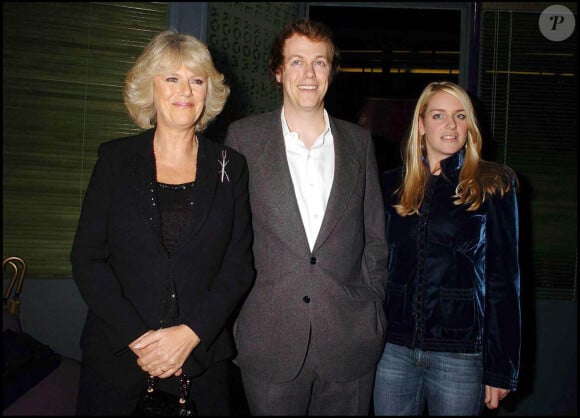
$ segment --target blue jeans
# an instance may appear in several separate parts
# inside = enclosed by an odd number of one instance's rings
[[[448,416],[453,415],[476,416],[481,414],[485,392],[485,387],[482,382],[483,366],[482,353],[471,354],[425,351],[418,349],[410,349],[403,346],[387,343],[383,354],[377,367],[374,390],[374,411],[376,416],[419,416],[423,414],[426,404],[430,416]]]

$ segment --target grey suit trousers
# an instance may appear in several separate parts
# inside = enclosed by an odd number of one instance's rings
[[[317,372],[317,362],[315,356],[309,349],[304,363],[298,375],[292,381],[283,383],[271,383],[242,369],[242,379],[247,401],[252,415],[257,416],[304,416],[308,415],[317,416],[323,415],[342,416],[369,416],[375,372],[374,368],[369,372],[358,378],[346,381],[335,381],[322,379]]]

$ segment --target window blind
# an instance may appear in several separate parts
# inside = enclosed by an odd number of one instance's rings
[[[496,161],[510,165],[517,173],[521,183],[520,198],[520,256],[522,268],[522,283],[535,288],[537,296],[549,298],[576,299],[577,267],[577,154],[578,150],[577,97],[577,30],[566,40],[553,42],[543,36],[538,27],[540,12],[501,10],[483,11],[480,56],[480,96],[487,119],[485,124],[489,129]]]
[[[107,140],[141,131],[129,118],[124,106],[122,92],[126,73],[144,47],[155,34],[167,27],[168,2],[3,2],[3,257],[20,256],[28,262],[27,277],[58,278],[72,278],[69,255],[85,190],[96,159],[98,145]]]

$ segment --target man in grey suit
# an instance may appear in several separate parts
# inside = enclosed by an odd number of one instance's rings
[[[386,322],[383,311],[384,291],[387,278],[387,249],[384,226],[384,211],[373,144],[369,133],[357,125],[330,117],[324,107],[325,94],[338,66],[338,54],[328,28],[320,23],[304,20],[287,25],[274,41],[269,62],[270,75],[283,89],[283,106],[274,112],[249,117],[233,123],[229,128],[226,143],[246,156],[250,174],[249,184],[253,226],[256,279],[235,323],[234,330],[243,385],[252,415],[369,415],[375,367],[383,349]]]

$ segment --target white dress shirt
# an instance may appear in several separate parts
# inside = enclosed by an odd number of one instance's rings
[[[327,113],[324,109],[324,118],[326,127],[322,134],[317,138],[310,149],[306,147],[296,132],[291,132],[285,119],[284,109],[282,109],[281,118],[287,159],[296,197],[310,248],[312,251],[322,223],[333,181],[335,163],[334,144]]]

